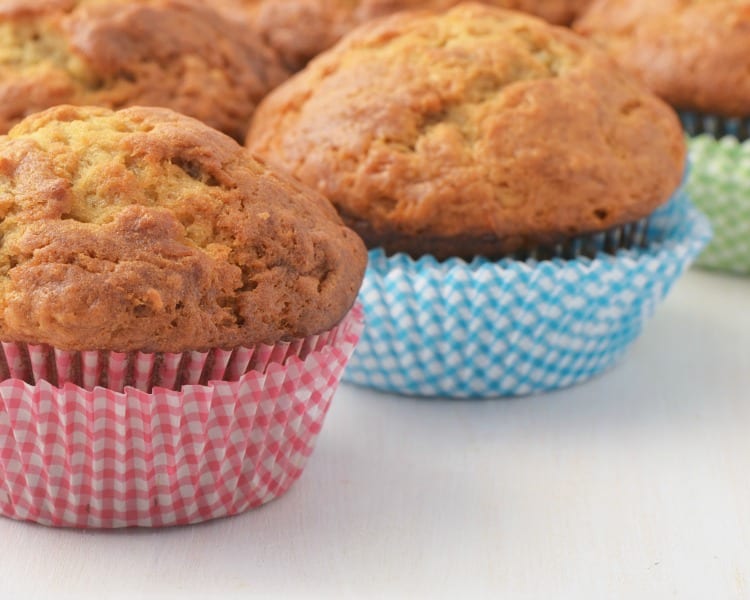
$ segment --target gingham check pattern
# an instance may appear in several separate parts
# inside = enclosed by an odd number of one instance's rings
[[[600,253],[595,259],[554,260],[545,262],[504,260],[496,263],[479,258],[468,264],[456,258],[439,264],[431,256],[415,261],[402,254],[388,258],[379,250],[373,250],[360,296],[368,325],[344,376],[344,380],[387,391],[419,396],[472,397],[523,395],[568,386],[585,380],[612,366],[641,331],[642,324],[711,235],[708,223],[684,198],[678,198],[652,220],[652,238],[665,238],[645,249],[621,250],[615,255]]]
[[[234,514],[265,503],[285,492],[300,475],[310,453],[343,370],[362,330],[362,309],[356,306],[330,334],[300,343],[265,348],[263,368],[252,368],[234,381],[208,381],[205,385],[189,384],[176,391],[157,386],[149,393],[128,386],[121,392],[99,387],[87,390],[70,382],[56,387],[41,379],[35,385],[13,377],[0,384],[0,512],[9,517],[56,526],[107,528],[133,526],[153,527],[193,523]],[[133,362],[115,355],[113,379],[125,380],[134,370],[155,368],[154,355],[138,355]],[[56,371],[83,371],[83,379],[98,379],[91,353],[64,358]],[[10,350],[9,365],[18,357],[16,368],[33,368],[35,348],[24,351]],[[221,369],[215,361],[202,366],[212,372]],[[146,375],[137,375],[145,386]],[[201,379],[201,369],[193,377]]]
[[[709,134],[703,134],[689,139],[690,158],[693,166],[688,185],[690,196],[698,207],[710,218],[714,231],[714,238],[698,259],[697,264],[704,267],[724,270],[740,274],[750,274],[750,141],[741,142],[731,135],[718,139]]]

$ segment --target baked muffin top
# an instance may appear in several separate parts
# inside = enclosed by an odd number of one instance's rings
[[[418,9],[445,10],[459,4],[462,0],[236,0],[249,9],[254,24],[269,44],[278,50],[290,68],[297,70],[322,51],[332,46],[346,33],[361,23],[399,11]],[[554,23],[569,24],[592,0],[485,0],[485,4],[532,13]]]
[[[327,330],[341,320],[355,299],[367,261],[361,240],[343,224],[327,200],[287,178],[275,174],[228,137],[192,119],[166,109],[134,107],[115,112],[103,108],[59,106],[29,117],[0,138],[0,340],[48,344],[64,349],[133,350],[178,352],[216,347],[230,348],[301,337]]]
[[[576,29],[600,43],[625,67],[638,76],[656,93],[677,108],[688,109],[728,116],[750,116],[750,0],[597,0],[576,25]]]
[[[361,27],[269,95],[259,107],[247,140],[252,151],[325,194],[369,245],[416,253],[415,243],[425,252],[443,256],[497,255],[532,248],[641,219],[669,198],[682,178],[686,147],[676,114],[589,43],[569,31],[517,13],[469,3],[443,13],[403,13]]]
[[[116,108],[133,105],[165,106],[195,117],[239,140],[243,140],[247,124],[258,101],[287,75],[275,53],[247,31],[246,27],[196,0],[7,0],[0,3],[0,133],[4,133],[26,115],[58,104],[97,105]]]

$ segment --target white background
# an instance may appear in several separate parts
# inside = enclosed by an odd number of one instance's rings
[[[173,530],[100,533],[56,530],[0,519],[0,598],[359,598],[635,598],[750,599],[750,280],[692,271],[680,282],[621,365],[595,381],[561,392],[518,400],[470,401],[429,401],[394,397],[347,386],[340,388],[305,473],[287,495],[261,509],[210,524]]]

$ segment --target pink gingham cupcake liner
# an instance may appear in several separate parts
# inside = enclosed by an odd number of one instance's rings
[[[44,346],[3,343],[0,363],[0,515],[52,526],[85,528],[156,527],[190,524],[240,513],[281,496],[300,475],[311,452],[337,385],[363,329],[363,311],[357,304],[337,327],[323,334],[288,343],[233,350],[168,354],[96,352],[67,352]]]

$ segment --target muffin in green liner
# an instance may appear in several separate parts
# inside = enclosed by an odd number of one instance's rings
[[[750,274],[750,142],[747,138],[748,120],[728,119],[682,112],[681,117],[687,131],[692,134],[688,143],[692,168],[688,183],[688,191],[694,203],[709,217],[714,229],[713,240],[697,260],[696,265],[745,275]]]
[[[713,241],[696,262],[700,266],[742,274],[750,274],[750,147],[747,140],[750,136],[750,3],[746,0],[595,0],[574,26],[578,32],[594,40],[624,67],[644,82],[653,92],[679,111],[687,135],[692,172],[688,184],[688,191],[696,205],[710,217],[714,231]]]

